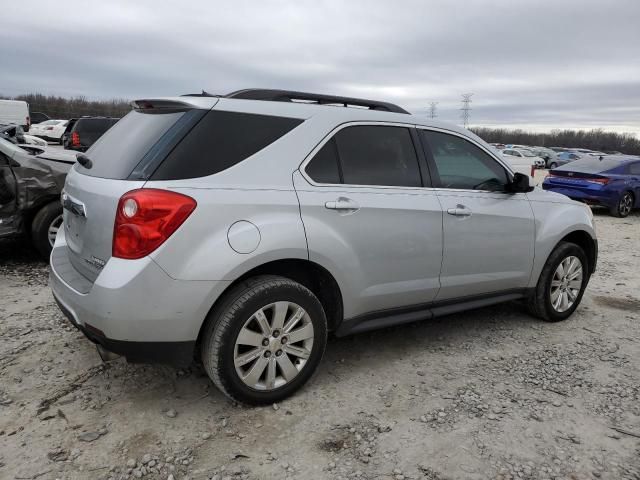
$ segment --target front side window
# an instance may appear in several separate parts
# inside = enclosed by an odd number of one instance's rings
[[[422,137],[431,152],[436,170],[439,176],[441,188],[493,191],[504,191],[509,180],[506,170],[494,159],[480,148],[468,141],[460,137],[444,133],[425,130],[421,130]]]

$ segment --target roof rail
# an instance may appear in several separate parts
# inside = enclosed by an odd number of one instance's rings
[[[246,89],[233,92],[223,96],[227,98],[289,102],[300,101],[321,104],[341,104],[345,107],[352,106],[365,107],[372,110],[409,114],[409,112],[394,104],[385,102],[354,98],[294,91],[267,89]],[[196,96],[213,96],[204,92]]]

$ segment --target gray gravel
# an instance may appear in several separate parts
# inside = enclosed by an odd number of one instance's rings
[[[22,242],[0,242],[0,446],[0,478],[76,479],[247,480],[272,478],[293,479],[432,479],[640,479],[640,214],[618,220],[596,212],[601,251],[598,270],[577,313],[568,321],[550,325],[528,317],[520,304],[510,304],[348,338],[330,340],[324,362],[311,383],[292,399],[262,408],[247,408],[230,403],[213,387],[199,366],[179,371],[159,366],[129,365],[119,360],[103,365],[92,345],[71,327],[56,308],[47,286],[48,267]]]

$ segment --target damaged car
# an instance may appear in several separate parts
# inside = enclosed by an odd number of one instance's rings
[[[58,230],[62,223],[62,207],[60,201],[60,196],[67,173],[75,161],[75,156],[67,154],[48,152],[35,149],[28,150],[17,145],[0,136],[0,238],[24,235],[28,237],[40,254],[44,257],[49,257]]]

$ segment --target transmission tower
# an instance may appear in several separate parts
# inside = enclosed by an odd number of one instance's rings
[[[431,119],[435,119],[437,116],[437,106],[439,102],[435,102],[434,101],[430,102],[429,112],[430,116]]]
[[[464,128],[467,128],[469,123],[469,114],[471,110],[470,103],[472,102],[471,97],[475,94],[471,93],[462,94],[462,103],[461,114]]]

